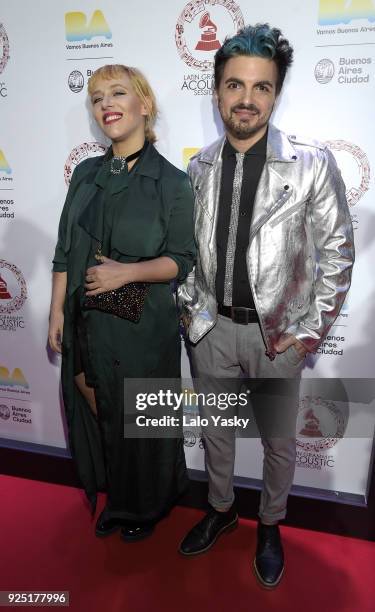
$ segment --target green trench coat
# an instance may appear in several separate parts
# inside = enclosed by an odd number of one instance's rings
[[[193,232],[193,198],[187,175],[171,165],[150,143],[130,175],[125,172],[115,176],[109,173],[110,154],[85,160],[74,171],[59,225],[59,234],[54,259],[54,271],[67,271],[67,291],[64,308],[64,327],[62,347],[62,387],[68,427],[70,449],[87,495],[94,510],[98,491],[108,491],[108,516],[136,520],[154,520],[165,514],[187,485],[186,470],[182,438],[156,439],[124,439],[124,381],[128,378],[178,378],[180,374],[180,343],[178,318],[170,283],[152,283],[149,288],[141,319],[137,324],[96,310],[83,311],[87,335],[87,350],[96,398],[98,419],[94,417],[74,382],[74,353],[77,294],[83,296],[84,277],[94,238],[101,239],[98,198],[104,200],[104,210],[111,210],[108,255],[121,262],[131,262],[165,256],[172,258],[178,266],[178,281],[182,281],[193,267],[195,255]]]

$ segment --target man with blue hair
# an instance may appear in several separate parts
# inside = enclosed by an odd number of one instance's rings
[[[179,298],[189,336],[193,373],[199,388],[217,393],[239,391],[246,378],[256,390],[253,406],[264,449],[263,477],[254,568],[257,580],[270,589],[278,584],[284,572],[284,558],[278,522],[285,517],[287,499],[294,475],[296,450],[295,437],[299,384],[305,354],[316,351],[339,313],[349,287],[354,254],[352,226],[345,195],[345,187],[332,154],[322,144],[286,135],[270,123],[271,115],[293,57],[293,49],[278,29],[259,24],[245,27],[225,42],[215,55],[215,97],[225,130],[225,136],[202,150],[191,160],[188,170],[195,194],[195,231],[199,252],[195,270],[179,290]],[[180,553],[191,556],[207,551],[222,533],[237,525],[238,518],[234,500],[233,483],[235,452],[235,431],[233,427],[208,427],[203,429],[209,488],[209,511],[181,542]],[[199,409],[207,416],[207,406]]]

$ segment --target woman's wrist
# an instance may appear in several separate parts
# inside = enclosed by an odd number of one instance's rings
[[[133,282],[137,282],[137,270],[139,271],[139,264],[137,263],[124,263],[126,264],[122,264],[124,268],[123,271],[123,284],[127,284]]]
[[[49,316],[50,318],[54,316],[59,316],[64,314],[64,305],[51,305],[50,312]]]

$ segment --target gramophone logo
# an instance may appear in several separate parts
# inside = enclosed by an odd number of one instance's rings
[[[211,21],[209,12],[205,12],[200,19],[199,26],[202,30],[201,36],[195,48],[196,50],[205,51],[210,51],[219,49],[221,45],[218,39],[216,38],[217,26]]]
[[[102,155],[106,152],[107,148],[106,146],[97,142],[91,142],[89,143],[83,143],[75,147],[71,152],[65,163],[64,170],[64,176],[66,184],[69,185],[70,183],[71,177],[76,166],[84,160],[91,157]]]
[[[346,25],[357,20],[366,20],[371,22],[375,22],[375,4],[374,0],[320,0],[319,5],[319,24],[323,26],[332,26],[340,24],[344,24]]]
[[[343,437],[347,426],[349,416],[346,402],[344,410],[340,408],[332,401],[326,400],[320,397],[305,396],[300,402],[300,407],[297,419],[297,448],[310,453],[319,453],[333,448]]]
[[[349,418],[348,402],[340,402],[340,404],[319,397],[305,396],[300,400],[300,409],[297,418],[297,435],[296,442],[297,446],[296,461],[296,467],[318,470],[327,470],[335,468],[335,455],[332,450],[344,436]]]
[[[26,282],[22,273],[17,266],[2,259],[0,259],[0,315],[8,315],[21,309],[27,298],[27,291]]]
[[[347,190],[346,195],[349,206],[355,206],[363,196],[369,189],[370,183],[370,167],[368,158],[365,152],[358,146],[352,143],[342,140],[332,140],[325,143],[328,147],[335,155],[337,163],[342,172],[346,186],[351,185]]]
[[[9,42],[7,34],[5,29],[2,23],[0,23],[0,75],[4,71],[9,59]]]
[[[178,52],[182,60],[192,69],[204,72],[213,72],[213,58],[215,53],[220,47],[226,36],[235,34],[244,24],[243,15],[237,3],[232,0],[192,0],[184,8],[177,21],[175,33],[175,39]]]
[[[86,14],[78,11],[65,13],[65,20],[66,40],[70,42],[89,41],[94,38],[102,38],[111,39],[112,35],[111,31],[105,18],[103,12],[99,10],[95,10],[92,15],[91,19],[88,21]]]

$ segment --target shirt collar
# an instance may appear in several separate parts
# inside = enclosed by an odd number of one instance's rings
[[[268,128],[263,136],[260,140],[259,140],[245,152],[245,155],[257,155],[261,156],[266,157],[267,146]],[[223,157],[228,157],[237,153],[236,149],[232,146],[228,140],[226,139],[223,150]]]

